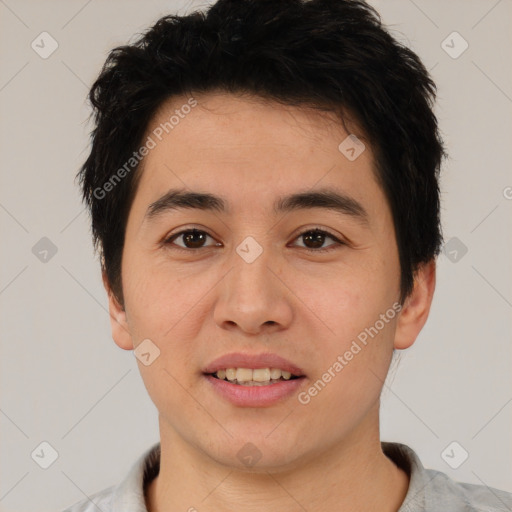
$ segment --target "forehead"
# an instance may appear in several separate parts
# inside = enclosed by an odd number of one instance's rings
[[[183,142],[187,139],[194,144],[217,149],[220,154],[226,145],[238,146],[239,153],[245,145],[249,150],[253,146],[279,147],[281,151],[291,150],[295,153],[301,153],[306,139],[319,150],[323,150],[322,140],[330,146],[330,138],[343,140],[348,134],[343,125],[344,121],[332,112],[304,106],[291,106],[253,95],[231,94],[219,92],[212,92],[189,96],[181,95],[170,98],[161,105],[148,125],[148,135],[157,130],[157,138],[161,137],[165,139],[172,133]],[[192,137],[191,123],[198,137]],[[207,138],[199,141],[199,133]]]
[[[191,96],[176,96],[162,104],[148,126],[145,138],[149,137],[156,143],[142,163],[142,175],[136,196],[147,205],[157,200],[168,190],[178,188],[209,193],[228,198],[238,198],[237,214],[244,208],[275,211],[276,197],[284,197],[291,192],[330,188],[351,197],[362,204],[366,203],[369,214],[378,206],[377,195],[382,194],[374,176],[373,156],[368,143],[356,159],[350,159],[339,149],[350,143],[349,134],[341,120],[335,114],[307,108],[288,106],[254,97],[219,93],[211,93]],[[348,128],[357,129],[352,122]]]

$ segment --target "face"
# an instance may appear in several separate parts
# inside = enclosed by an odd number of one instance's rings
[[[122,263],[124,310],[110,297],[114,341],[129,351],[145,341],[151,355],[138,363],[144,383],[160,414],[161,428],[222,465],[244,467],[240,452],[253,450],[262,455],[258,468],[299,465],[313,457],[375,432],[378,427],[379,397],[394,347],[403,348],[414,340],[426,317],[398,310],[400,268],[391,213],[383,192],[375,180],[373,155],[369,144],[357,158],[348,158],[338,147],[349,135],[333,115],[238,96],[214,93],[194,97],[198,104],[186,109],[188,97],[175,97],[163,105],[150,124],[147,134],[155,143],[146,156],[138,188],[128,217]],[[302,374],[278,399],[242,403],[227,397],[204,371],[216,358],[233,352],[252,355],[277,354],[300,369]],[[172,204],[165,196],[170,190],[213,195],[219,199],[216,209],[198,201],[187,206]],[[171,129],[160,129],[178,109],[181,114]],[[319,193],[308,200],[285,201],[290,195]],[[338,194],[337,209],[321,193]],[[414,316],[414,321],[401,325],[400,315]]]

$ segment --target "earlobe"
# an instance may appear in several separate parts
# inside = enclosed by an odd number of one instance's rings
[[[119,347],[125,350],[133,350],[134,348],[132,339],[130,334],[126,317],[126,310],[122,307],[112,291],[105,272],[102,272],[103,283],[108,296],[110,321],[112,334],[112,338]]]
[[[400,350],[408,348],[414,343],[421,330],[425,324],[429,314],[435,288],[436,278],[436,262],[433,260],[419,267],[415,275],[413,292],[406,299],[398,320],[395,335],[394,348]]]

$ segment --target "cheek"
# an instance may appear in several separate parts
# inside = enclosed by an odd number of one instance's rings
[[[315,342],[317,354],[321,354],[315,377],[329,382],[330,392],[333,400],[351,401],[368,393],[369,397],[378,392],[386,375],[392,355],[398,305],[395,287],[390,285],[389,278],[380,265],[368,266],[369,272],[347,274],[344,279],[333,281],[320,293],[311,287],[307,293],[310,303],[326,328]]]
[[[337,341],[347,340],[356,335],[362,329],[375,321],[391,304],[392,294],[389,293],[389,286],[382,266],[367,261],[359,266],[354,265],[341,267],[337,270],[334,269],[317,280],[313,278],[309,280],[308,285],[301,284],[301,297],[303,301],[323,322],[327,328],[324,335]]]
[[[317,348],[322,354],[321,360],[306,392],[301,398],[301,403],[310,402],[319,417],[324,417],[325,411],[329,409],[330,421],[342,424],[357,424],[367,412],[371,410],[378,400],[388,371],[392,355],[392,343],[396,320],[390,320],[386,323],[379,319],[379,314],[387,308],[376,314],[377,308],[358,315],[344,325],[339,324],[339,332],[343,333],[327,344]]]
[[[212,299],[208,293],[219,280],[217,274],[206,268],[199,272],[191,273],[188,266],[170,265],[166,258],[153,258],[140,252],[126,258],[123,263],[125,298],[128,325],[135,345],[146,339],[153,341],[160,351],[157,365],[167,369],[182,382],[191,377],[190,366],[197,358],[199,332],[212,307],[208,301]],[[151,377],[146,367],[139,365],[142,375]]]
[[[179,409],[185,406],[190,397],[182,389],[190,387],[191,367],[197,347],[190,341],[194,339],[197,328],[194,306],[204,292],[186,279],[180,278],[162,265],[148,265],[148,261],[140,257],[138,262],[136,258],[126,259],[125,290],[127,321],[135,346],[143,340],[150,339],[158,349],[158,357],[148,366],[137,360],[138,367],[149,395],[159,410],[169,409]]]
[[[165,260],[157,258],[142,251],[127,251],[123,261],[123,287],[129,325],[132,332],[137,332],[146,337],[160,338],[174,326],[190,309],[200,290],[196,290],[197,287],[190,286],[190,279],[186,279],[176,268],[171,268]]]

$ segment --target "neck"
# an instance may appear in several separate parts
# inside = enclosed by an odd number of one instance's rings
[[[409,483],[408,475],[383,454],[380,442],[377,422],[377,432],[370,432],[355,440],[354,435],[326,451],[308,458],[304,457],[285,468],[244,471],[220,464],[184,440],[160,418],[161,447],[160,474],[148,485],[146,501],[148,512],[162,512],[170,510],[191,510],[225,512],[239,510],[246,512],[260,511],[263,503],[267,512],[290,512],[302,509],[311,512],[319,512],[328,509],[350,512],[363,510],[385,512],[396,512],[405,498]]]

